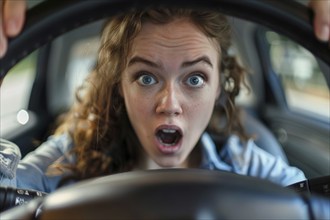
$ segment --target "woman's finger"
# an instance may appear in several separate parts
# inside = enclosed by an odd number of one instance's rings
[[[25,18],[26,6],[26,1],[24,0],[6,0],[3,6],[3,24],[5,31],[5,35],[9,37],[12,37],[17,35],[21,30],[22,29]]]
[[[26,0],[0,0],[0,58],[3,57],[7,50],[7,47],[8,37],[13,37],[20,33],[22,29],[25,20],[26,4]]]
[[[0,58],[3,57],[4,54],[7,49],[7,39],[5,35],[5,32],[3,22],[3,12],[4,0],[0,0]]]
[[[314,31],[317,38],[322,41],[329,41],[330,37],[330,0],[312,0],[310,3],[311,8],[314,10],[314,15],[315,13],[314,20]]]

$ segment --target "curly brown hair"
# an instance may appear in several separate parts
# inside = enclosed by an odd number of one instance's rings
[[[64,121],[57,130],[57,135],[67,131],[71,136],[74,146],[72,153],[76,156],[76,163],[69,166],[69,168],[77,179],[82,179],[128,171],[132,170],[138,163],[139,153],[142,149],[127,116],[123,99],[118,92],[122,73],[127,64],[127,59],[133,40],[140,31],[142,26],[146,21],[158,24],[166,24],[179,17],[186,17],[194,24],[208,37],[215,40],[220,46],[220,68],[219,72],[222,88],[221,96],[215,107],[214,116],[210,121],[209,130],[225,137],[236,132],[244,141],[248,138],[241,125],[235,105],[235,98],[238,94],[243,78],[244,70],[235,59],[227,53],[231,45],[231,32],[230,27],[225,17],[217,12],[209,10],[179,9],[165,8],[167,9],[153,9],[133,10],[111,17],[102,30],[101,44],[98,55],[97,64],[94,70],[89,76],[84,84],[77,92],[77,101],[66,116]],[[220,123],[221,118],[226,118],[224,125],[219,127]]]

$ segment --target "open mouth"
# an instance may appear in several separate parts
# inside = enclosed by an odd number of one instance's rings
[[[165,127],[157,129],[156,136],[161,145],[162,145],[166,147],[176,146],[180,141],[182,137],[182,134],[180,129],[176,127]]]

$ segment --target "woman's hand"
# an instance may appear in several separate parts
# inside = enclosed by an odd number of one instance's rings
[[[312,8],[315,14],[314,21],[314,30],[316,37],[320,40],[325,42],[330,40],[330,0],[310,0],[309,6]]]
[[[0,0],[0,58],[3,57],[7,49],[7,44],[8,38],[13,37],[14,37],[19,34],[22,29],[25,18],[26,6],[26,0]]]

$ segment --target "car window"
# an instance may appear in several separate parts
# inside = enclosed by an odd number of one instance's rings
[[[86,77],[93,69],[96,62],[97,53],[99,46],[99,40],[98,31],[91,35],[91,30],[81,28],[68,33],[55,41],[52,46],[51,61],[50,77],[49,81],[53,82],[49,85],[48,92],[49,108],[53,115],[57,115],[63,111],[65,111],[73,104],[76,89],[80,86]],[[83,33],[89,30],[89,36],[84,36]],[[65,54],[65,56],[59,55],[60,54]]]
[[[266,39],[269,45],[269,52],[271,64],[274,71],[280,79],[286,98],[287,104],[290,110],[310,115],[315,114],[325,119],[329,120],[330,114],[330,103],[329,90],[318,62],[314,56],[307,50],[301,46],[287,38],[277,33],[268,30],[265,34]]]
[[[85,39],[79,39],[74,43],[70,49],[69,62],[66,73],[67,80],[70,92],[70,94],[74,94],[75,90],[81,85],[83,81],[86,77],[92,70],[96,62],[97,52],[99,45],[99,39],[96,35],[96,37],[92,37]]]
[[[11,129],[11,125],[15,125],[17,122],[21,124],[25,124],[26,122],[25,113],[27,109],[28,105],[29,97],[36,73],[37,57],[38,51],[35,51],[21,61],[12,68],[8,73],[4,79],[3,83],[0,90],[0,114],[1,120],[0,125],[2,130],[1,135],[7,131]],[[8,120],[16,120],[15,123],[8,122]]]

